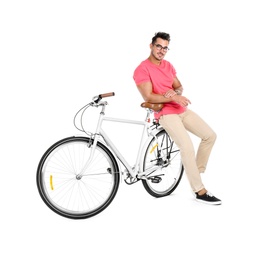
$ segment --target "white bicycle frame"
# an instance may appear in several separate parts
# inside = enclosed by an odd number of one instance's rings
[[[147,121],[150,115],[150,111],[148,109],[146,120],[144,121],[131,120],[115,118],[107,117],[105,115],[105,107],[108,103],[105,101],[98,104],[102,106],[102,110],[100,113],[96,130],[94,136],[90,156],[82,171],[79,175],[81,176],[85,175],[86,169],[90,164],[94,155],[95,149],[98,141],[100,143],[100,135],[103,138],[108,147],[110,147],[112,152],[120,161],[125,167],[130,175],[134,178],[137,176],[139,178],[155,170],[159,166],[157,166],[146,171],[140,171],[140,164],[143,154],[142,152],[149,142],[149,139],[153,138],[157,132],[158,132],[163,128],[159,128],[154,131],[148,131],[150,127],[149,123]],[[102,123],[105,121],[113,122],[126,123],[136,125],[142,125],[143,127],[141,138],[136,159],[135,166],[131,167],[127,161],[120,152],[107,135],[102,128]],[[147,133],[148,138],[144,143],[143,141],[144,137]]]

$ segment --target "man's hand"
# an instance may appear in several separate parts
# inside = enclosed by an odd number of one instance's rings
[[[169,90],[165,93],[164,94],[163,96],[166,98],[172,98],[172,101],[178,103],[183,106],[188,106],[186,105],[191,104],[190,100],[183,96],[179,95],[178,96],[175,90],[171,89]]]
[[[191,104],[191,101],[185,97],[183,96],[178,95],[174,95],[173,97],[173,101],[180,104],[182,106],[188,106],[186,105]]]
[[[166,98],[169,98],[176,95],[177,93],[172,89],[169,90],[165,93],[162,95]]]

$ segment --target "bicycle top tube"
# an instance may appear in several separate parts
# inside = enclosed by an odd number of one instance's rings
[[[79,110],[74,117],[74,125],[78,130],[83,132],[89,135],[91,135],[93,134],[86,131],[85,130],[83,126],[82,119],[85,112],[87,108],[91,106],[96,107],[102,106],[101,114],[103,115],[105,111],[105,107],[108,103],[104,101],[100,101],[104,98],[113,96],[116,94],[113,92],[110,92],[101,94],[95,96],[92,98],[93,102],[91,102],[86,105]],[[145,119],[149,124],[150,121],[150,115],[152,112],[156,112],[160,111],[163,107],[164,105],[161,103],[157,103],[143,102],[141,105],[141,107],[146,109],[147,113],[147,115]],[[76,122],[75,121],[79,113],[81,113],[80,120],[80,127],[78,127]],[[156,124],[156,123],[154,119],[153,123]]]

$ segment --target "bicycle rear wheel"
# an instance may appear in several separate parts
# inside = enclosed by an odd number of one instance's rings
[[[75,219],[83,219],[94,216],[104,210],[113,200],[117,192],[120,180],[118,165],[116,160],[108,148],[102,144],[98,142],[96,148],[94,155],[90,164],[87,168],[85,173],[81,177],[80,174],[86,163],[90,155],[91,148],[89,148],[89,138],[85,137],[69,137],[56,143],[49,148],[42,157],[39,163],[37,171],[37,185],[40,196],[48,207],[56,213],[64,217]]]
[[[142,179],[143,186],[149,194],[155,197],[161,197],[169,195],[177,188],[182,177],[184,169],[181,160],[180,151],[174,142],[169,136],[164,129],[162,129],[153,137],[148,146],[146,150],[143,162],[143,171],[154,169],[151,173],[146,176],[146,179]],[[158,167],[156,170],[156,166]]]

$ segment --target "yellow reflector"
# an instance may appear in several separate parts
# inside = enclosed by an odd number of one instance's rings
[[[50,175],[50,184],[51,190],[54,190],[53,183],[52,179],[53,179],[52,175]]]
[[[150,153],[152,153],[158,145],[158,143],[151,149]]]

